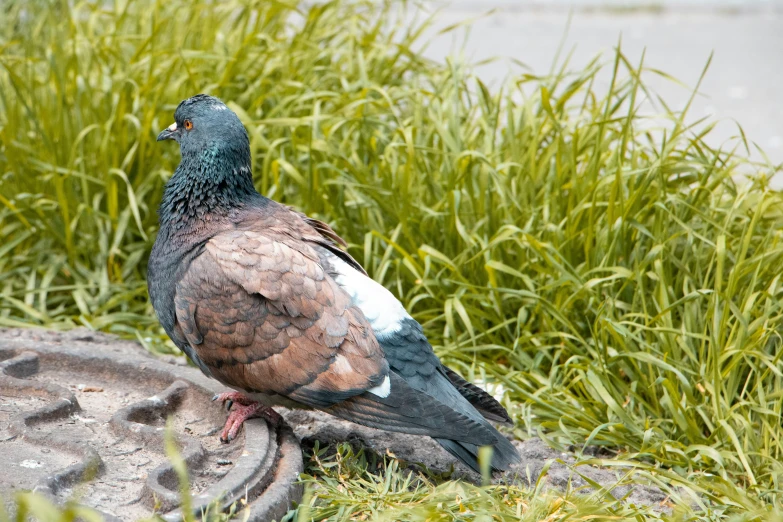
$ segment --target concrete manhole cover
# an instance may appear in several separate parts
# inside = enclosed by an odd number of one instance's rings
[[[182,456],[188,464],[194,511],[199,514],[206,505],[216,500],[225,508],[238,502],[238,508],[248,502],[238,519],[256,521],[279,519],[302,493],[296,482],[303,466],[299,443],[287,427],[271,433],[262,419],[247,421],[240,437],[227,446],[217,440],[227,413],[210,399],[214,393],[225,391],[220,384],[203,376],[197,369],[151,357],[136,344],[85,331],[58,333],[21,330],[0,330],[0,472],[0,491],[6,494],[19,490],[36,490],[60,502],[72,497],[100,511],[109,520],[135,520],[150,516],[155,509],[167,520],[181,520],[177,478],[165,454],[163,440],[165,420],[171,415]]]

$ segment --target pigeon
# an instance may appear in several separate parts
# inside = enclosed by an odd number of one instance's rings
[[[347,244],[329,225],[261,195],[254,187],[248,133],[236,114],[217,97],[200,94],[180,102],[174,114],[175,122],[158,134],[157,141],[174,140],[180,144],[181,162],[165,187],[159,210],[159,229],[148,264],[148,288],[153,308],[169,337],[203,373],[233,390],[214,397],[227,404],[228,418],[220,436],[223,443],[235,439],[245,419],[260,417],[276,427],[282,419],[273,406],[316,409],[355,423],[384,430],[432,437],[456,458],[477,472],[479,447],[492,446],[492,468],[504,471],[520,459],[512,444],[489,422],[512,423],[506,411],[492,396],[442,364],[424,334],[421,326],[387,288],[370,278],[364,269],[347,251]]]

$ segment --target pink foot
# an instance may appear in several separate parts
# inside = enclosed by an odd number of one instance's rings
[[[262,418],[266,420],[272,428],[277,427],[283,418],[271,408],[264,405],[253,400],[241,393],[237,392],[227,392],[221,394],[215,395],[212,400],[214,401],[218,400],[227,404],[227,408],[231,410],[223,430],[220,436],[221,442],[227,443],[235,439],[244,422],[251,418]]]

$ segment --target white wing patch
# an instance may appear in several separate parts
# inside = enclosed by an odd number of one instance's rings
[[[381,384],[377,386],[367,390],[368,392],[373,394],[381,398],[385,398],[389,396],[391,390],[390,383],[390,379],[387,374]]]
[[[335,280],[339,286],[349,294],[353,304],[359,308],[369,322],[377,338],[382,338],[398,331],[402,321],[410,316],[396,297],[388,290],[380,284],[355,269],[336,256],[332,254],[329,257],[329,261],[337,273]]]

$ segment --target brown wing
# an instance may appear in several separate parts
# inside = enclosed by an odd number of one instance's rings
[[[388,373],[388,365],[368,323],[360,311],[352,306],[348,295],[325,273],[318,260],[318,255],[308,243],[271,226],[262,232],[237,230],[221,233],[208,241],[201,255],[196,258],[177,285],[175,299],[176,317],[184,335],[200,360],[207,366],[214,377],[228,385],[254,392],[280,394],[310,406],[327,407],[380,384]]]

